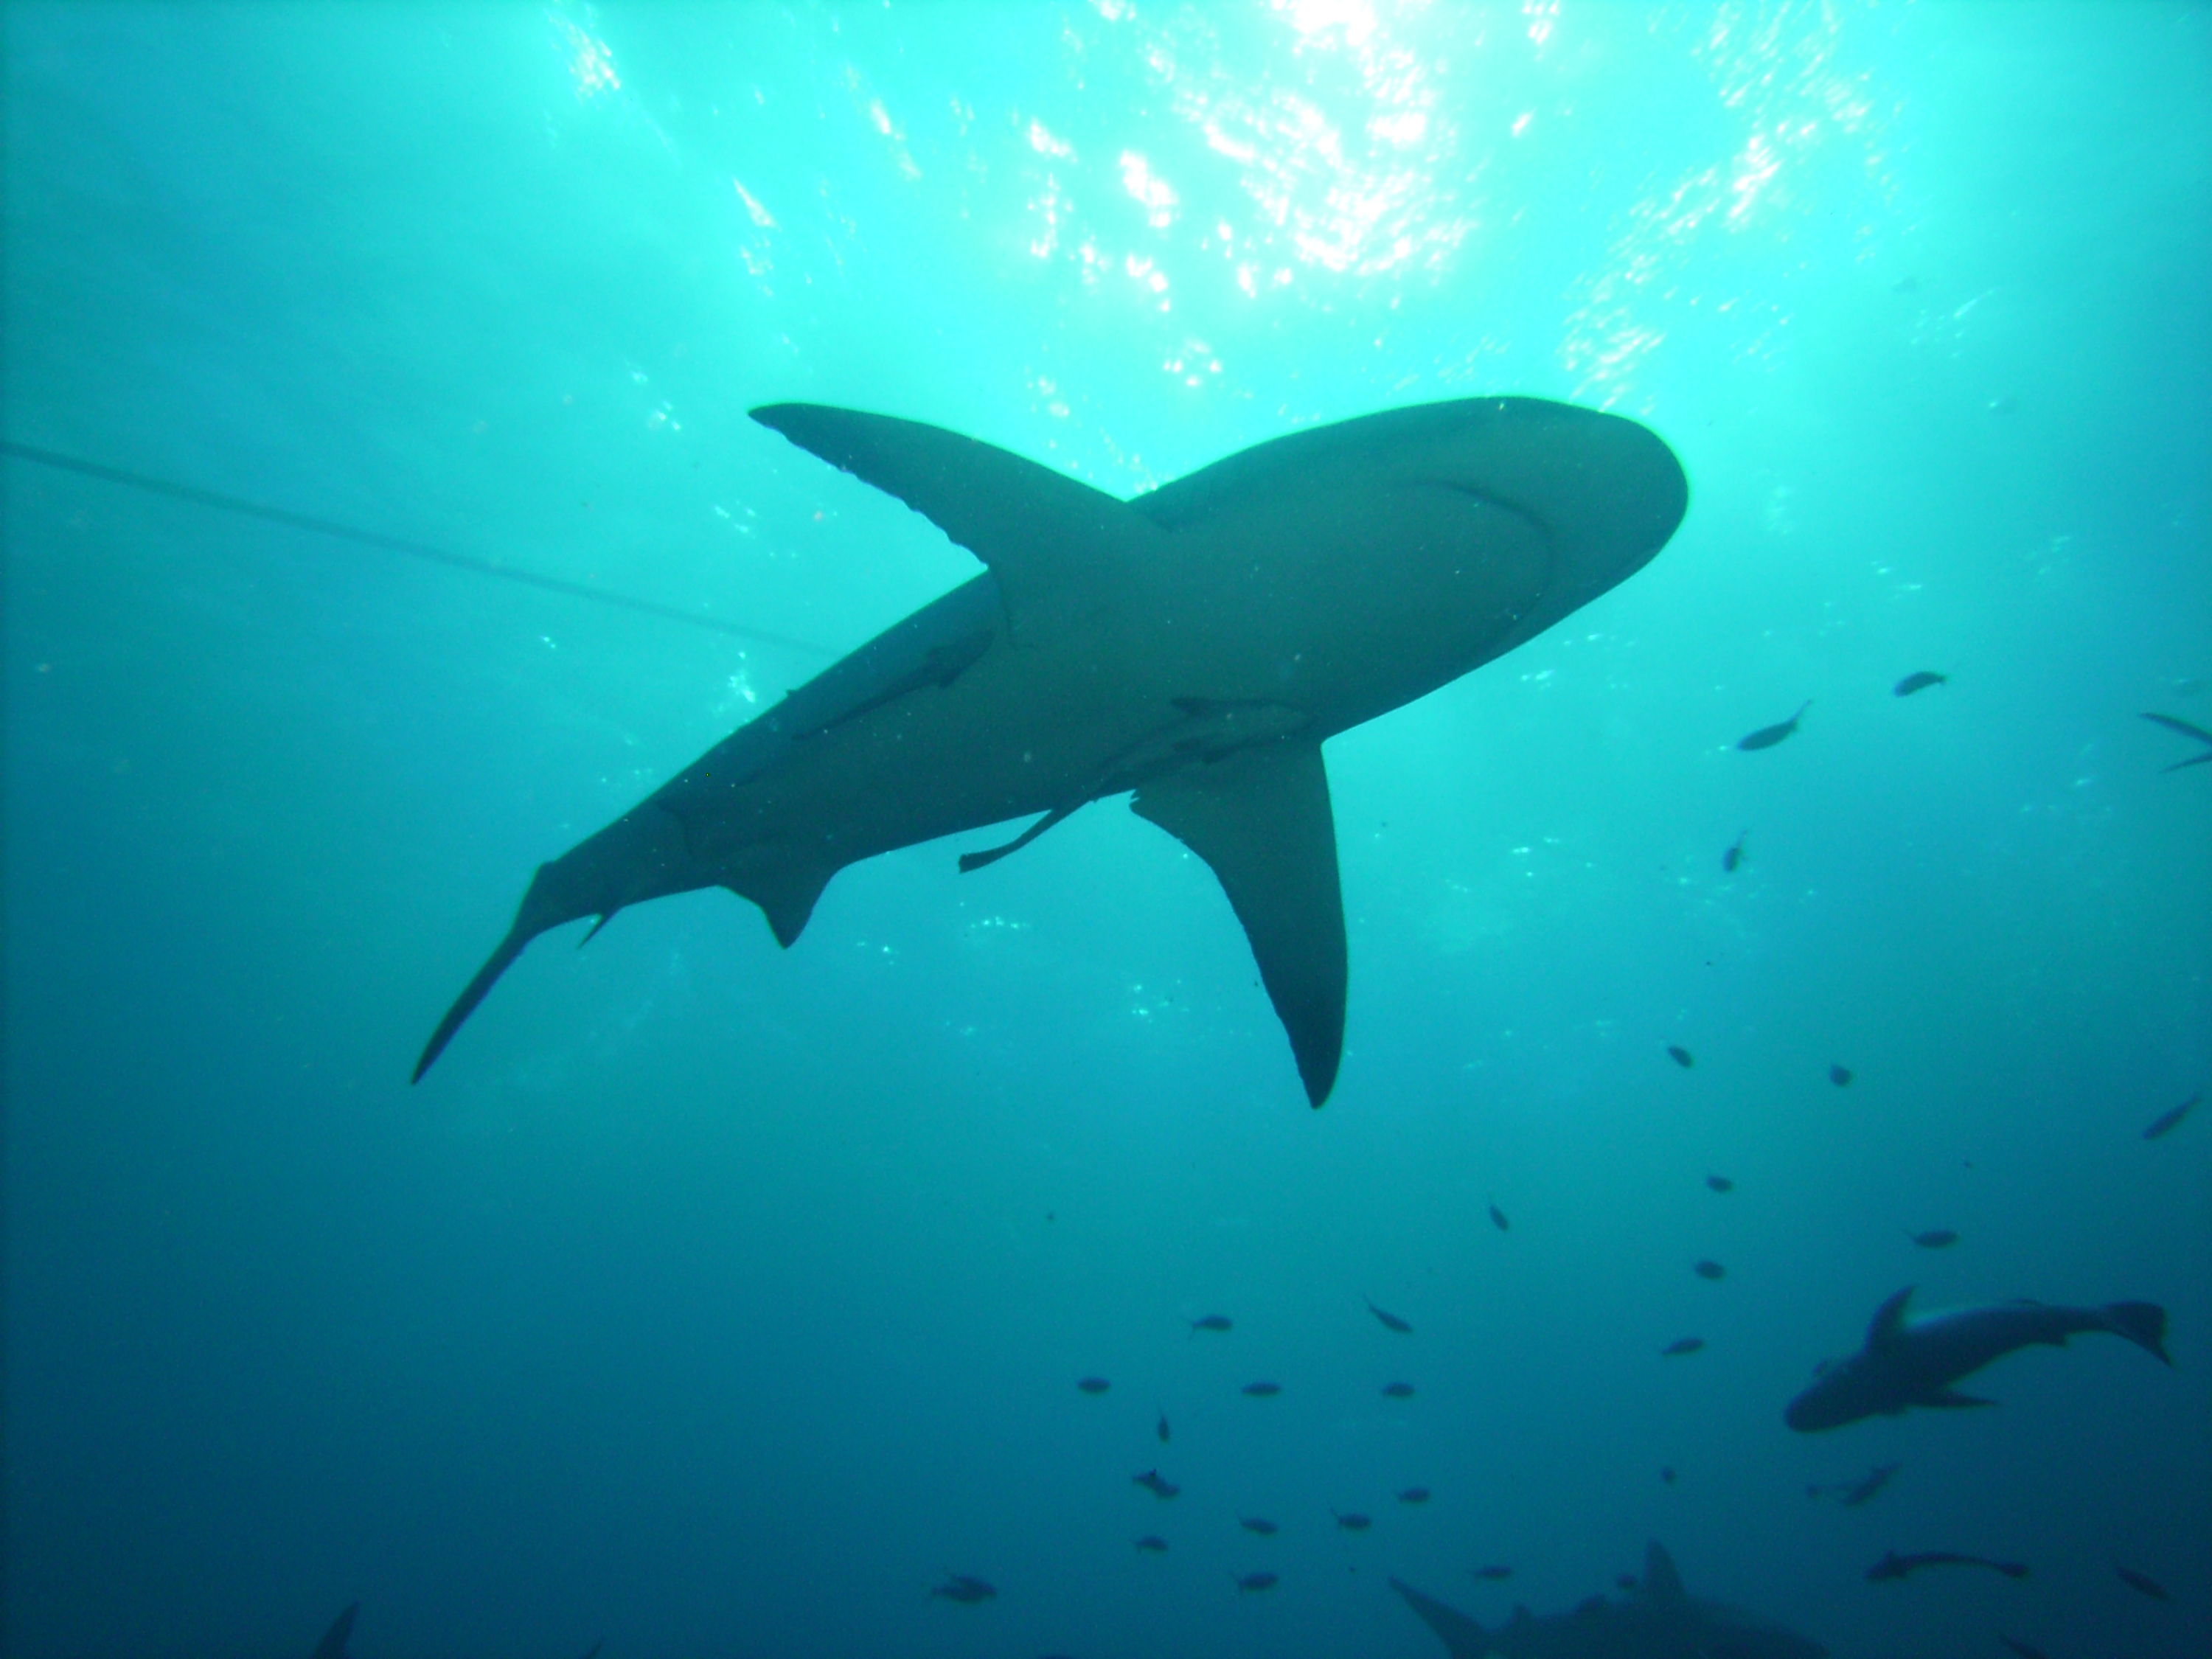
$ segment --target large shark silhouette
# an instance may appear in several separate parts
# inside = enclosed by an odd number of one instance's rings
[[[1012,852],[1092,799],[1134,790],[1133,810],[1179,837],[1213,868],[1243,927],[1313,1104],[1329,1094],[1340,1059],[1346,976],[1345,933],[1322,741],[1436,689],[1533,637],[1643,567],[1671,537],[1687,505],[1683,471],[1664,443],[1636,422],[1578,407],[1528,398],[1477,398],[1402,408],[1264,442],[1127,502],[980,441],[908,421],[810,404],[756,409],[753,418],[926,515],[988,568],[787,696],[611,824],[537,871],[510,931],[435,1030],[414,1073],[418,1079],[528,941],[553,927],[668,895],[720,884],[757,903],[781,945],[797,939],[825,884],[842,866],[896,848],[1028,815],[1042,815],[1012,842],[961,858],[965,871]]]
[[[1654,1540],[1648,1547],[1646,1573],[1639,1587],[1619,1599],[1595,1596],[1565,1614],[1537,1616],[1520,1607],[1508,1623],[1492,1630],[1393,1577],[1389,1582],[1443,1642],[1451,1659],[1823,1659],[1825,1647],[1743,1612],[1689,1597],[1668,1551]]]

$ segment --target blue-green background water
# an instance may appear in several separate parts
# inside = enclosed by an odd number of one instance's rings
[[[1491,1620],[1572,1605],[1665,1540],[1694,1591],[1750,1605],[1853,1656],[1999,1654],[1998,1628],[2061,1659],[2212,1650],[2212,1117],[2139,1133],[2212,1074],[2212,773],[2142,709],[2212,725],[2212,13],[2184,5],[11,5],[6,9],[6,437],[808,641],[820,654],[626,611],[7,459],[6,1643],[23,1656],[300,1654],[356,1597],[356,1655],[1434,1655],[1389,1573]],[[1352,957],[1346,1063],[1328,1108],[1309,1112],[1234,920],[1205,866],[1111,802],[974,876],[932,844],[846,871],[787,955],[748,905],[708,892],[630,910],[580,955],[566,930],[525,957],[419,1089],[404,1079],[426,1032],[503,929],[527,876],[781,694],[976,567],[925,522],[745,419],[763,401],[845,403],[963,430],[1128,494],[1305,423],[1492,391],[1577,399],[1649,422],[1691,477],[1689,520],[1646,571],[1511,657],[1329,745]],[[2174,1372],[2101,1337],[2008,1360],[1979,1380],[2002,1406],[1793,1435],[1782,1405],[1903,1284],[1929,1300],[2153,1298],[2171,1309]],[[2018,1558],[2034,1575],[1863,1578],[1890,1547]],[[1895,1461],[1892,1487],[1856,1510],[1803,1490]],[[1802,731],[1761,754],[1731,744],[1812,698]],[[981,1607],[927,1596],[947,1571],[998,1586]],[[1129,1481],[1156,1463],[1183,1492],[1161,1504]],[[1903,702],[1890,684],[1921,667],[1953,683]]]

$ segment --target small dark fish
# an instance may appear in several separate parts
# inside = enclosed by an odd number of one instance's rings
[[[1750,751],[1765,749],[1778,744],[1795,733],[1804,714],[1810,705],[1808,699],[1789,720],[1758,729],[1739,740],[1735,746],[1741,750]]]
[[[1714,1193],[1725,1194],[1733,1190],[1735,1183],[1731,1178],[1717,1175],[1709,1175],[1705,1179],[1705,1183]]]
[[[1076,1385],[1080,1391],[1089,1395],[1101,1395],[1109,1390],[1110,1383],[1107,1379],[1097,1376],[1087,1376],[1079,1380]]]
[[[1698,1276],[1709,1280],[1717,1281],[1725,1276],[1726,1269],[1722,1264],[1709,1259],[1698,1261],[1693,1266],[1693,1272]]]
[[[1512,1575],[1512,1570],[1509,1565],[1490,1565],[1471,1570],[1471,1576],[1479,1580],[1499,1582],[1510,1579]]]
[[[2118,1577],[2131,1588],[2148,1597],[2160,1601],[2170,1601],[2171,1597],[2167,1590],[2155,1581],[2145,1575],[2123,1565],[2115,1565],[2115,1571]]]
[[[1678,1045],[1668,1045],[1666,1053],[1680,1066],[1686,1069],[1693,1068],[1695,1062],[1693,1055],[1686,1048]]]
[[[1740,834],[1736,839],[1723,854],[1721,862],[1724,872],[1733,873],[1738,869],[1745,855],[1745,842],[1748,833],[1747,830]]]
[[[2175,1107],[2162,1114],[2142,1131],[2142,1137],[2147,1141],[2160,1139],[2175,1128],[2200,1101],[2203,1094],[2199,1091]]]
[[[1133,1482],[1149,1490],[1158,1498],[1164,1501],[1176,1497],[1181,1489],[1160,1475],[1156,1468],[1131,1478]]]
[[[2027,1577],[2030,1570],[2025,1565],[1997,1561],[1972,1555],[1944,1551],[1901,1554],[1893,1551],[1887,1553],[1864,1576],[1870,1581],[1900,1580],[1914,1571],[1930,1566],[1949,1565],[1985,1567],[2014,1579]]]
[[[2039,1649],[1998,1632],[1998,1638],[2008,1649],[2021,1659],[2049,1659],[2049,1656]]]
[[[1431,1495],[1429,1489],[1416,1486],[1401,1490],[1395,1495],[1401,1503],[1411,1505],[1423,1504],[1428,1502]]]
[[[1948,683],[1948,676],[1938,672],[1925,670],[1914,672],[1898,682],[1893,688],[1893,696],[1899,698],[1906,697],[1926,689]]]
[[[1381,1391],[1383,1395],[1391,1399],[1402,1400],[1413,1397],[1416,1391],[1412,1384],[1401,1381],[1395,1381],[1383,1386]]]
[[[2167,772],[2212,761],[2212,732],[2176,718],[2153,713],[2144,713],[2142,717],[2207,744],[2205,751],[2176,763],[2161,769]]]
[[[1348,1531],[1361,1532],[1369,1529],[1372,1524],[1371,1518],[1364,1513],[1357,1512],[1338,1512],[1332,1510],[1331,1513],[1335,1518],[1340,1528]]]
[[[1229,1316],[1220,1314],[1210,1314],[1197,1320],[1188,1322],[1193,1336],[1200,1331],[1226,1333],[1232,1329],[1232,1322]]]
[[[1937,1228],[1907,1234],[1911,1242],[1920,1248],[1933,1249],[1948,1249],[1960,1242],[1960,1234],[1953,1229]]]
[[[1157,1534],[1148,1534],[1135,1540],[1134,1548],[1141,1553],[1165,1553],[1168,1547],[1166,1541]]]
[[[1282,1391],[1281,1385],[1268,1381],[1258,1381],[1245,1385],[1241,1391],[1247,1396],[1256,1398],[1267,1398],[1279,1395]]]
[[[1854,1073],[1849,1067],[1832,1063],[1828,1073],[1830,1080],[1834,1086],[1840,1088],[1848,1087],[1853,1080]]]
[[[962,1604],[973,1605],[994,1598],[997,1593],[994,1586],[978,1577],[948,1573],[945,1583],[932,1589],[929,1595]]]
[[[1275,1586],[1279,1581],[1278,1574],[1267,1571],[1257,1571],[1239,1576],[1231,1575],[1240,1594],[1265,1591]]]
[[[1670,1466],[1663,1466],[1660,1472],[1662,1483],[1670,1486],[1675,1484],[1677,1477],[1676,1471]]]
[[[1161,1443],[1168,1443],[1171,1438],[1171,1431],[1169,1421],[1163,1409],[1158,1416],[1156,1430],[1158,1438]]]
[[[1489,1205],[1489,1215],[1498,1230],[1503,1231],[1510,1230],[1510,1222],[1508,1218],[1494,1202]]]
[[[1702,1350],[1706,1345],[1705,1339],[1692,1336],[1675,1340],[1661,1350],[1662,1357],[1670,1357],[1691,1354]]]
[[[1370,1310],[1385,1328],[1395,1333],[1409,1334],[1413,1333],[1412,1326],[1403,1319],[1378,1307],[1369,1299],[1366,1304]]]
[[[1239,1516],[1239,1522],[1243,1528],[1261,1536],[1273,1536],[1280,1530],[1275,1522],[1261,1517],[1246,1517]]]

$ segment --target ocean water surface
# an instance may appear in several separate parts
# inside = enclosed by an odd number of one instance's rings
[[[2212,517],[2212,9],[2188,4],[1705,3],[296,4],[13,3],[4,7],[5,1647],[23,1656],[301,1655],[354,1602],[353,1659],[430,1656],[1437,1656],[1394,1577],[1492,1626],[1607,1594],[1621,1620],[1650,1613],[1652,1539],[1688,1587],[1855,1659],[2156,1659],[2212,1651],[2212,1108],[2144,1133],[2212,1082],[2211,766]],[[1690,480],[1687,518],[1650,566],[1505,658],[1327,744],[1351,962],[1344,1066],[1313,1111],[1236,917],[1205,863],[1109,799],[987,870],[957,866],[1014,827],[906,848],[844,870],[787,952],[742,899],[694,891],[540,939],[416,1086],[422,1042],[506,927],[530,875],[848,652],[980,569],[930,522],[747,418],[763,404],[823,403],[931,422],[1130,497],[1302,426],[1493,392],[1609,410],[1662,437]],[[2000,1403],[1793,1431],[1783,1409],[1906,1285],[1920,1305],[2159,1304],[2172,1367],[2103,1332],[2004,1358],[1960,1386]],[[1867,1575],[1888,1552],[1953,1552],[2028,1567]],[[1565,1653],[1684,1653],[1622,1636]]]

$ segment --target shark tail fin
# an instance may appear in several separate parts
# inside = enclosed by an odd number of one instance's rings
[[[2170,1367],[2173,1363],[2163,1346],[2168,1315],[2160,1305],[2143,1302],[2124,1302],[2106,1305],[2101,1311],[2112,1330],[2142,1347]]]
[[[1388,1582],[1444,1644],[1451,1659],[1481,1659],[1493,1650],[1491,1637],[1474,1619],[1419,1591],[1394,1577]]]
[[[599,917],[586,942],[621,906],[579,900],[574,893],[563,890],[574,886],[559,860],[539,866],[507,935],[452,1005],[427,1043],[410,1080],[418,1083],[501,975],[537,936],[564,923],[589,915]]]
[[[357,1601],[348,1607],[338,1615],[313,1650],[311,1659],[346,1659],[346,1650],[352,1628],[361,1604]]]

